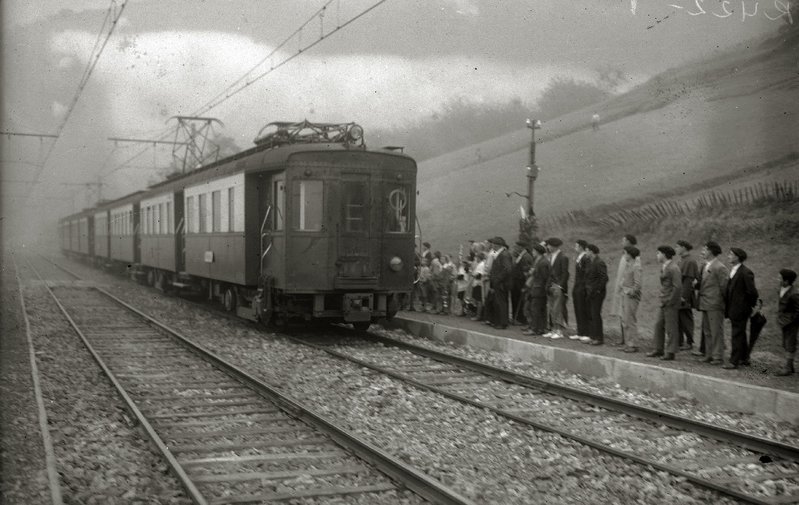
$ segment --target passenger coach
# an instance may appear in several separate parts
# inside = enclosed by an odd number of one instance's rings
[[[263,129],[253,148],[186,175],[160,183],[139,195],[128,196],[109,209],[110,256],[114,256],[115,220],[123,219],[122,230],[133,233],[135,274],[156,287],[199,291],[243,317],[281,323],[293,318],[347,321],[364,328],[379,317],[392,317],[398,309],[398,295],[411,291],[413,279],[416,165],[412,158],[390,149],[367,150],[362,140],[363,130],[356,124],[321,124],[303,123],[272,123]]]

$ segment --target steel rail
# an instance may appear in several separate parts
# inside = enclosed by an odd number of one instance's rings
[[[487,410],[518,423],[560,435],[603,452],[632,461],[636,463],[670,473],[696,485],[756,505],[772,505],[776,502],[770,497],[759,497],[753,496],[682,470],[672,465],[660,462],[625,451],[614,448],[606,444],[585,437],[569,430],[546,424],[507,411],[445,390],[437,386],[428,384],[409,376],[323,346],[305,341],[299,338],[288,336],[291,341],[317,349],[336,357],[359,365],[417,387],[475,407]],[[793,501],[783,503],[791,503],[799,500],[799,495]]]
[[[21,280],[19,276],[18,266],[12,252],[12,264],[17,284],[26,335],[35,400],[37,405],[39,427],[44,448],[45,462],[52,505],[63,505],[59,475],[56,469],[56,458],[51,436],[50,436],[48,419],[39,379],[39,373],[35,355],[35,350],[31,333],[31,327],[27,312]]]
[[[434,503],[445,505],[475,505],[472,501],[464,497],[411,466],[406,464],[379,448],[339,427],[325,417],[302,405],[295,399],[271,386],[212,352],[193,342],[172,328],[135,308],[102,288],[92,288],[171,336],[190,350],[212,363],[215,367],[248,386],[261,396],[295,417],[313,426],[326,434],[338,444],[350,450],[360,458],[372,464],[385,474],[404,485],[413,492]],[[53,264],[80,279],[80,277],[54,262]],[[71,325],[78,331],[76,327],[70,318]],[[59,304],[64,313],[63,305]]]
[[[87,349],[123,399],[127,408],[138,421],[157,448],[168,464],[172,472],[177,478],[192,501],[197,505],[207,505],[208,503],[186,473],[180,464],[135,403],[126,391],[115,375],[108,367],[73,319],[57,296],[35,268],[28,262],[29,266],[44,283],[45,287],[73,329],[78,335]]]
[[[667,425],[679,429],[690,431],[724,442],[732,443],[746,449],[792,460],[799,461],[799,447],[770,439],[697,420],[684,417],[668,412],[604,396],[577,388],[541,379],[470,359],[430,349],[379,335],[370,334],[367,338],[389,345],[407,350],[440,362],[455,364],[479,373],[485,374],[500,380],[575,400],[590,403],[596,406]]]

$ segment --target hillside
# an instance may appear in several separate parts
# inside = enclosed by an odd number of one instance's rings
[[[799,63],[799,37],[794,33],[790,39],[772,39],[750,46],[744,44],[709,61],[699,62],[663,73],[627,93],[547,122],[538,132],[537,162],[541,169],[536,185],[536,213],[540,218],[578,208],[583,210],[666,192],[679,193],[683,187],[695,189],[706,183],[718,184],[719,179],[750,176],[799,149],[799,77],[796,70]],[[453,251],[466,240],[500,234],[512,239],[516,234],[521,198],[505,196],[513,190],[525,194],[530,130],[523,128],[510,134],[420,163],[418,213],[424,238],[434,243],[437,249]],[[590,117],[596,110],[602,117],[602,127],[596,133],[590,129]]]

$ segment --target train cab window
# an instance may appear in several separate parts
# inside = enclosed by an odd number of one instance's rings
[[[343,185],[343,207],[344,228],[346,232],[352,232],[356,233],[368,230],[368,221],[367,198],[368,196],[367,183],[363,181],[345,181]]]
[[[311,180],[298,180],[293,182],[292,189],[292,209],[291,216],[293,229],[299,231],[321,231],[322,227],[323,207],[323,181]]]
[[[274,206],[274,231],[280,231],[284,229],[285,201],[285,181],[281,180],[274,181],[274,194],[273,198]]]
[[[410,222],[410,186],[398,184],[390,184],[386,186],[384,207],[384,217],[385,231],[392,233],[407,233],[411,231]]]

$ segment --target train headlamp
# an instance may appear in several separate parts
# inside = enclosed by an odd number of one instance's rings
[[[403,262],[401,258],[396,256],[390,260],[389,265],[389,266],[393,271],[398,272],[403,269]]]
[[[356,141],[362,139],[363,135],[363,128],[357,124],[350,127],[348,134],[351,140]]]

